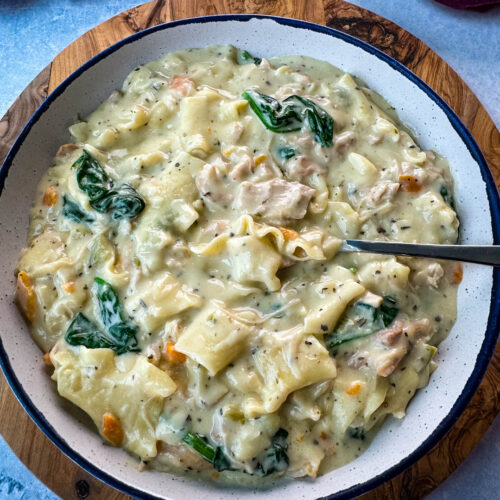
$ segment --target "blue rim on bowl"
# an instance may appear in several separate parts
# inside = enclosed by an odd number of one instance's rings
[[[200,17],[180,20],[158,25],[132,35],[111,46],[88,61],[69,76],[48,96],[27,123],[11,148],[0,170],[0,196],[9,170],[16,155],[31,129],[58,96],[76,79],[89,68],[110,55],[122,47],[154,32],[188,24],[201,24],[209,22],[232,21],[248,21],[252,19],[269,19],[283,25],[314,31],[334,37],[356,46],[375,56],[389,65],[415,84],[441,108],[479,166],[486,187],[492,219],[492,229],[494,244],[499,244],[500,224],[500,200],[494,180],[482,153],[472,136],[460,119],[442,98],[423,81],[403,65],[383,52],[352,36],[328,27],[304,21],[280,17],[251,14],[232,14]],[[369,480],[326,497],[330,500],[336,500],[355,497],[364,493],[391,479],[425,455],[448,432],[464,410],[480,384],[494,351],[498,335],[497,326],[500,315],[500,269],[495,268],[493,272],[493,282],[490,309],[486,333],[474,369],[463,390],[448,414],[422,444],[408,456],[397,464]],[[0,365],[13,391],[24,408],[37,425],[54,444],[78,465],[99,479],[129,495],[144,499],[159,500],[156,496],[146,493],[120,481],[98,468],[70,447],[32,402],[12,369],[0,336]]]

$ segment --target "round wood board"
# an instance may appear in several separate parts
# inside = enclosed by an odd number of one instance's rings
[[[119,14],[86,33],[66,48],[35,78],[14,103],[0,122],[0,164],[28,119],[45,98],[59,83],[90,58],[117,41],[136,32],[160,23],[182,18],[229,13],[254,13],[292,17],[322,24],[353,35],[375,46],[401,62],[425,81],[442,96],[460,117],[471,132],[484,154],[498,186],[500,182],[500,134],[480,102],[462,80],[443,60],[421,41],[395,24],[368,11],[341,0],[161,0],[147,3]],[[364,495],[362,499],[421,498],[428,494],[456,469],[478,442],[500,410],[500,343],[485,377],[468,407],[445,438],[424,457],[391,481]],[[63,499],[81,498],[114,500],[128,497],[98,480],[80,468],[55,447],[35,425],[16,399],[2,375],[0,375],[0,432],[17,455],[36,476]]]

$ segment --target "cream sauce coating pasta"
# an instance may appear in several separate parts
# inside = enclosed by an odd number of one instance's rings
[[[342,238],[354,238],[436,243],[457,243],[459,224],[453,202],[453,183],[446,160],[436,153],[421,149],[387,103],[354,77],[322,61],[300,56],[260,59],[229,45],[175,52],[133,70],[122,85],[92,114],[70,127],[73,143],[62,146],[39,186],[31,214],[27,246],[18,263],[18,304],[31,323],[33,337],[49,358],[59,393],[88,412],[105,441],[126,449],[156,469],[254,485],[279,475],[314,477],[358,457],[387,416],[403,418],[414,392],[426,385],[436,365],[432,360],[438,343],[447,335],[456,318],[456,289],[462,274],[458,264],[412,258],[338,253]]]

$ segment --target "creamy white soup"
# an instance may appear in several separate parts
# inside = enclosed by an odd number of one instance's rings
[[[264,60],[229,45],[175,52],[135,69],[98,109],[70,127],[73,143],[62,145],[40,184],[31,214],[28,243],[19,260],[17,300],[45,357],[60,395],[86,411],[106,443],[129,450],[143,466],[232,482],[259,484],[266,478],[316,476],[359,457],[387,416],[403,418],[414,392],[426,385],[436,365],[432,357],[456,319],[456,290],[462,276],[461,265],[422,259],[339,252],[342,239],[351,238],[456,244],[459,224],[453,202],[453,183],[446,160],[433,151],[422,151],[386,102],[352,76],[324,62],[297,55]]]

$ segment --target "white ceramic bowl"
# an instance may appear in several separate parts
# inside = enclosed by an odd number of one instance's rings
[[[248,15],[229,15],[190,19],[161,25],[134,35],[114,45],[91,60],[66,79],[47,99],[30,120],[8,155],[0,172],[0,330],[0,362],[10,385],[26,410],[37,424],[59,448],[82,467],[109,484],[131,495],[143,498],[257,498],[263,490],[229,488],[151,471],[137,472],[137,462],[122,450],[105,446],[85,414],[57,395],[55,385],[43,370],[39,350],[31,339],[27,327],[13,303],[14,285],[13,273],[19,253],[25,242],[29,212],[37,185],[43,173],[50,165],[58,146],[69,139],[67,129],[79,114],[84,116],[95,109],[123,80],[134,67],[176,50],[213,44],[234,44],[260,56],[301,54],[327,61],[361,78],[395,107],[402,121],[412,127],[417,140],[423,148],[437,150],[448,159],[455,179],[463,243],[498,244],[499,222],[499,200],[495,185],[482,154],[468,131],[442,99],[405,67],[376,49],[348,35],[320,26],[295,20]],[[486,267],[466,265],[458,296],[458,319],[449,336],[441,345],[437,359],[439,367],[424,390],[419,391],[409,406],[406,419],[387,421],[365,454],[347,465],[314,480],[283,481],[266,491],[266,498],[340,498],[356,496],[393,477],[430,450],[454,423],[478,387],[494,348],[500,307],[498,272]]]

